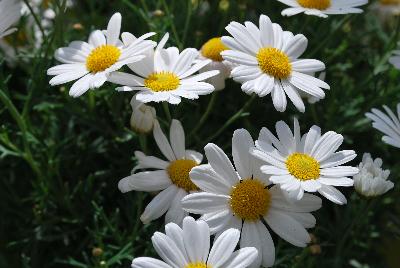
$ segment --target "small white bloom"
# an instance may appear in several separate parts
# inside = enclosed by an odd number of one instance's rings
[[[130,124],[132,128],[140,133],[146,133],[150,132],[153,128],[154,123],[156,119],[156,110],[152,107],[144,104],[136,99],[136,95],[132,97],[131,101],[132,113],[130,121]]]
[[[16,31],[18,29],[14,28],[9,28],[13,25],[20,19],[21,15],[21,1],[19,0],[0,0],[0,38],[2,38]]]
[[[382,159],[378,158],[377,157],[374,161],[369,153],[364,153],[362,161],[359,165],[360,172],[353,177],[354,181],[354,187],[358,193],[364,196],[369,197],[374,197],[382,195],[394,187],[393,182],[387,180],[390,174],[390,170],[382,170]]]
[[[206,81],[214,86],[216,90],[221,90],[225,88],[225,81],[230,75],[232,69],[232,65],[228,62],[223,60],[221,52],[228,49],[222,42],[220,37],[216,37],[209,40],[204,44],[200,50],[199,59],[202,60],[209,59],[213,61],[200,70],[200,73],[214,70],[218,70],[219,74],[206,80]]]
[[[354,159],[357,156],[353,150],[336,151],[343,142],[343,136],[332,131],[326,133],[321,136],[321,129],[317,126],[312,126],[307,134],[301,135],[298,121],[295,118],[293,133],[287,124],[282,121],[276,122],[276,130],[278,138],[273,135],[267,128],[263,128],[260,133],[259,138],[256,142],[256,149],[252,149],[252,154],[267,163],[261,167],[261,171],[266,174],[271,175],[270,179],[272,183],[279,184],[281,189],[287,192],[290,198],[299,200],[303,198],[304,192],[318,192],[331,201],[338,204],[344,204],[347,202],[345,196],[333,186],[344,186],[348,187],[353,186],[353,180],[348,176],[353,176],[359,172],[358,168],[342,165]]]
[[[399,69],[400,71],[400,50],[395,50],[397,51],[393,51],[393,55],[390,57],[389,62],[395,66],[395,68]]]
[[[312,15],[324,18],[326,18],[330,15],[338,15],[356,13],[362,13],[363,9],[357,8],[368,3],[368,0],[277,0],[280,2],[291,7],[282,11],[282,16],[291,16],[296,15],[303,12],[307,15]]]
[[[162,39],[155,50],[149,50],[143,60],[127,66],[137,75],[120,72],[116,72],[109,76],[109,81],[123,86],[116,89],[120,91],[139,91],[137,94],[137,99],[145,103],[152,102],[168,102],[172,104],[180,104],[181,98],[194,99],[198,99],[200,95],[206,95],[214,92],[214,86],[203,81],[218,74],[218,70],[209,71],[194,75],[203,67],[211,63],[211,60],[195,61],[199,53],[195,48],[187,48],[181,52],[175,47],[164,48],[169,36],[167,33]],[[134,42],[135,38],[132,35],[126,42]]]
[[[254,147],[254,142],[247,130],[241,129],[234,132],[232,142],[233,166],[227,155],[216,144],[209,144],[204,148],[209,163],[192,169],[189,176],[192,180],[203,192],[193,193],[186,196],[182,201],[183,208],[191,213],[202,214],[201,218],[209,224],[211,232],[218,235],[225,230],[232,228],[241,230],[241,236],[240,243],[241,247],[251,246],[256,248],[259,253],[257,259],[251,267],[257,268],[261,266],[270,267],[275,263],[275,247],[267,226],[283,239],[298,247],[305,247],[310,240],[310,236],[306,230],[315,226],[316,220],[310,212],[320,209],[322,201],[319,197],[309,194],[304,194],[303,200],[289,202],[278,186],[272,186],[268,176],[260,172],[261,162],[250,154],[249,150]]]
[[[88,42],[78,41],[72,41],[68,47],[58,48],[55,54],[55,58],[63,64],[50,68],[47,72],[48,75],[55,76],[50,80],[50,84],[54,86],[70,82],[74,80],[79,79],[72,86],[69,92],[71,96],[76,97],[80,96],[90,89],[100,88],[106,82],[110,73],[119,69],[125,65],[138,61],[144,58],[144,52],[154,47],[156,43],[145,39],[155,34],[153,33],[148,33],[135,40],[134,42],[127,44],[124,40],[123,44],[119,39],[121,24],[121,17],[120,13],[116,13],[111,18],[105,31],[96,30],[91,33]],[[122,40],[128,33],[122,33]]]
[[[242,83],[242,90],[248,94],[255,93],[261,97],[271,94],[274,106],[278,111],[282,112],[286,110],[288,97],[299,111],[304,112],[305,106],[299,92],[303,92],[319,100],[325,98],[325,93],[323,89],[330,89],[329,85],[323,81],[309,74],[322,71],[326,68],[322,61],[311,59],[299,59],[306,49],[308,42],[307,38],[302,34],[294,35],[290,32],[282,30],[281,26],[272,22],[267,16],[261,15],[259,24],[259,28],[251,22],[247,22],[243,25],[236,22],[232,22],[225,28],[233,37],[223,36],[222,40],[225,45],[231,49],[221,52],[224,59],[238,65],[231,72],[232,78],[236,81]]]
[[[152,238],[152,242],[155,250],[163,261],[157,259],[146,257],[135,258],[132,262],[131,268],[245,268],[250,266],[256,258],[258,253],[256,249],[252,247],[246,247],[235,251],[241,233],[235,229],[230,229],[221,234],[214,242],[212,248],[210,245],[210,231],[207,223],[201,220],[196,221],[191,217],[186,217],[183,221],[183,227],[181,228],[174,223],[170,223],[165,226],[165,234],[157,231]]]
[[[139,164],[134,168],[134,172],[139,169],[145,169],[148,171],[143,171],[129,176],[120,180],[118,186],[121,192],[125,193],[133,190],[150,192],[161,191],[147,206],[144,212],[141,216],[141,220],[145,223],[149,222],[160,217],[166,213],[165,220],[166,223],[173,222],[180,224],[187,214],[182,208],[180,200],[190,192],[199,190],[189,178],[190,170],[201,163],[203,156],[202,154],[194,151],[185,149],[185,134],[181,123],[177,120],[172,120],[170,131],[170,142],[162,131],[158,122],[155,120],[153,130],[154,138],[161,152],[168,159],[166,161],[153,156],[148,156],[137,150],[135,154]]]
[[[386,105],[382,106],[388,115],[377,109],[373,108],[370,113],[365,113],[366,117],[367,117],[373,121],[373,127],[381,132],[386,135],[384,135],[381,140],[390,145],[395,147],[400,148],[400,102],[397,106],[397,117]]]

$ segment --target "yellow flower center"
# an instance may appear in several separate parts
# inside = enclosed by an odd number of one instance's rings
[[[198,190],[197,186],[192,182],[189,176],[189,172],[190,172],[192,168],[198,165],[194,160],[179,159],[174,161],[168,166],[167,170],[169,177],[174,184],[179,187],[189,192],[189,191],[193,191]]]
[[[400,5],[400,0],[380,0],[380,4],[385,5]]]
[[[214,61],[218,61],[219,62],[223,61],[223,59],[220,53],[228,49],[228,47],[223,44],[220,37],[216,37],[211,39],[204,44],[201,49],[201,54],[205,57]]]
[[[93,73],[101,72],[105,70],[110,67],[118,61],[121,55],[121,50],[115,46],[113,45],[102,45],[92,50],[86,60],[86,64],[87,70]]]
[[[146,87],[155,92],[166,91],[170,91],[174,90],[178,88],[180,84],[180,80],[178,76],[171,72],[166,72],[162,71],[164,72],[155,72],[151,74],[145,79],[144,83],[145,87]]]
[[[288,78],[291,74],[292,70],[292,66],[289,57],[285,53],[278,49],[269,47],[265,47],[260,49],[256,56],[257,58],[260,69],[265,73],[276,78],[281,79]]]
[[[328,9],[331,5],[331,0],[298,0],[298,2],[302,7],[307,8],[322,10],[324,10]]]
[[[271,202],[271,195],[268,190],[262,182],[257,179],[245,179],[240,182],[233,187],[230,194],[230,205],[234,214],[238,217],[244,220],[255,221],[267,213]]]
[[[206,264],[206,263],[201,262],[197,262],[195,263],[191,263],[187,264],[184,268],[212,268],[211,266]]]
[[[286,162],[286,166],[291,175],[302,181],[313,180],[318,179],[320,175],[320,165],[318,161],[312,157],[306,154],[300,153],[293,153],[287,158]]]

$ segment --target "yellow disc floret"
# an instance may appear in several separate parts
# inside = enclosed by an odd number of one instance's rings
[[[328,9],[331,5],[331,0],[298,0],[299,5],[300,5],[305,8],[316,9],[320,10],[324,10]]]
[[[102,45],[92,50],[86,60],[86,64],[87,70],[93,73],[101,72],[105,70],[110,67],[118,61],[121,55],[121,50],[115,46],[113,45]]]
[[[170,91],[174,90],[178,88],[180,84],[180,80],[178,76],[171,72],[161,71],[163,72],[155,72],[151,74],[145,79],[144,83],[145,87],[146,87],[155,92],[166,91]]]
[[[257,179],[245,179],[240,182],[233,187],[230,194],[230,205],[234,214],[238,217],[244,220],[256,221],[262,216],[267,214],[271,201],[271,195],[268,190],[262,182]]]
[[[291,175],[302,181],[313,180],[318,179],[320,175],[320,165],[318,161],[312,157],[306,154],[300,153],[293,153],[287,158],[286,162],[286,166]]]
[[[212,268],[211,266],[206,264],[206,263],[201,262],[197,262],[195,263],[191,263],[187,264],[184,268]]]
[[[278,79],[282,79],[287,78],[291,75],[292,69],[291,63],[289,57],[285,53],[278,49],[270,47],[266,47],[260,49],[256,56],[257,58],[260,69],[265,73]]]
[[[201,53],[204,57],[212,60],[215,61],[221,62],[223,59],[220,53],[228,49],[228,47],[223,44],[220,37],[216,37],[211,39],[204,44],[201,49]]]
[[[189,192],[189,191],[193,191],[198,190],[197,186],[192,182],[189,176],[189,172],[190,172],[192,168],[198,165],[194,160],[181,159],[171,162],[170,164],[167,169],[167,170],[169,177],[174,184],[180,188],[181,188]]]
[[[380,4],[385,5],[400,5],[400,0],[380,0]]]

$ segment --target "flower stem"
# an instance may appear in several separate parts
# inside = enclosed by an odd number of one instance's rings
[[[218,93],[216,92],[215,91],[212,95],[205,112],[201,118],[199,122],[194,129],[190,132],[189,136],[191,136],[197,132],[203,125],[207,120],[214,106],[217,96]]]

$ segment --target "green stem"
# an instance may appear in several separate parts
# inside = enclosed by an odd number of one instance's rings
[[[43,177],[42,176],[40,169],[37,164],[32,155],[29,144],[26,125],[22,117],[10,99],[4,92],[4,91],[0,89],[0,99],[8,110],[16,122],[22,133],[23,144],[24,148],[24,155],[23,153],[24,158],[28,163],[39,178]]]
[[[192,14],[192,1],[187,1],[187,5],[188,5],[186,14],[186,18],[185,20],[183,36],[182,41],[182,45],[185,45],[187,37],[189,27],[190,23],[190,21]]]
[[[142,152],[147,153],[147,135],[145,134],[141,134],[143,133],[139,134],[139,141],[140,147],[142,151]]]
[[[174,38],[177,44],[179,49],[182,49],[183,47],[183,45],[181,41],[180,40],[177,30],[173,21],[173,15],[170,11],[168,5],[165,0],[160,1],[162,2],[164,8],[166,13],[170,20],[171,28]]]
[[[219,136],[222,133],[233,123],[239,118],[241,117],[243,113],[244,113],[254,100],[256,97],[256,95],[253,95],[244,105],[241,109],[230,118],[226,122],[217,132],[206,139],[206,143],[207,143],[213,140]]]
[[[214,106],[215,102],[217,98],[217,92],[214,92],[212,95],[205,112],[201,118],[199,122],[194,129],[190,132],[189,137],[196,133],[203,125],[205,123],[209,116]]]
[[[163,102],[162,105],[166,116],[169,123],[173,120],[172,119],[169,107],[168,102]]]

